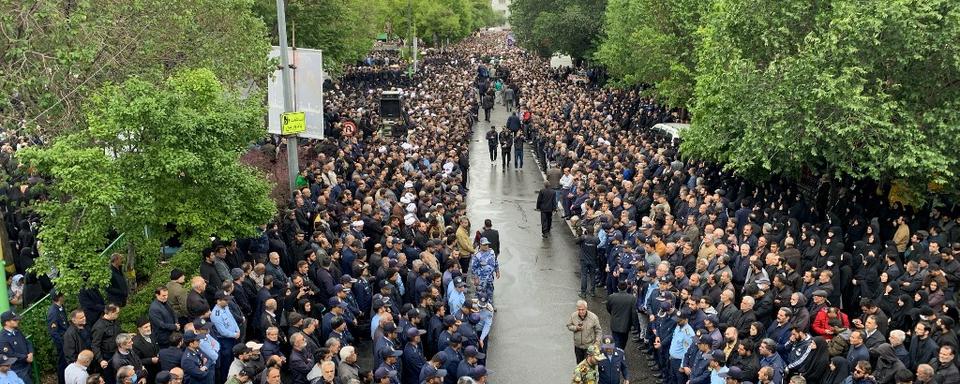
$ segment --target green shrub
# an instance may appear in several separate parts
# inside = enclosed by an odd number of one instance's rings
[[[56,367],[57,352],[54,347],[52,339],[46,325],[46,317],[47,311],[51,304],[51,299],[47,295],[45,298],[21,313],[22,319],[20,323],[20,328],[23,333],[28,336],[35,349],[34,358],[34,364],[39,368],[41,372],[52,372]]]
[[[200,251],[191,247],[184,246],[180,251],[175,254],[165,264],[155,264],[148,267],[151,271],[149,280],[138,288],[137,292],[133,293],[128,300],[127,304],[121,311],[120,317],[121,327],[125,332],[136,332],[136,321],[142,316],[147,314],[154,297],[153,293],[157,287],[165,285],[169,281],[170,271],[175,268],[182,270],[187,277],[188,282],[190,277],[198,274],[200,259]]]

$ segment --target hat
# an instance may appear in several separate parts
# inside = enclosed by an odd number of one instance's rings
[[[627,222],[627,226],[630,227],[635,226],[637,225],[636,221],[632,220],[631,220]]]
[[[454,279],[454,285],[457,287],[464,287],[466,284],[464,280],[462,278],[458,277]]]
[[[193,321],[195,330],[205,330],[209,331],[212,328],[213,324],[201,318],[199,318]]]
[[[443,324],[448,327],[456,323],[456,318],[452,315],[445,315],[443,319]]]
[[[734,366],[729,368],[727,371],[718,373],[719,378],[731,378],[737,380],[743,380],[743,372],[738,366]]]
[[[828,295],[828,293],[824,290],[820,289],[813,291],[813,296],[818,296],[826,298]]]
[[[155,378],[155,383],[158,384],[165,384],[169,383],[172,379],[171,375],[169,371],[160,371]]]
[[[599,349],[594,345],[590,345],[587,349],[587,353],[588,355],[593,357],[598,360],[605,360],[605,355],[601,354]]]
[[[616,232],[613,236],[613,240],[617,241],[621,241],[623,240],[623,236],[620,232]]]
[[[246,377],[250,378],[255,377],[258,373],[256,369],[252,367],[249,366],[242,368],[239,374]]]
[[[673,279],[672,275],[664,275],[658,280],[662,283],[673,283]]]
[[[199,340],[199,336],[195,333],[190,331],[188,331],[183,334],[183,342],[188,343],[194,341]]]
[[[712,345],[713,341],[713,339],[708,335],[704,334],[699,337],[698,344],[705,344]]]
[[[350,274],[346,274],[342,276],[341,275],[340,282],[342,284],[353,283],[357,283],[357,279],[353,278]]]
[[[477,324],[480,322],[481,318],[479,313],[471,313],[468,318],[468,321],[473,324]]]
[[[385,348],[380,351],[381,358],[393,357],[397,357],[402,356],[403,352],[402,350],[398,350],[391,348]]]
[[[229,301],[232,297],[232,296],[223,291],[218,291],[215,296],[216,298],[216,300],[227,300]]]
[[[334,285],[334,292],[338,292],[342,291],[344,292],[348,292],[349,290],[344,288],[342,284],[338,284]]]
[[[0,320],[4,323],[8,321],[14,320],[18,321],[20,320],[20,316],[11,310],[9,310],[0,315]]]
[[[610,335],[606,335],[602,337],[600,347],[602,349],[611,349],[615,348],[615,346],[614,341]]]
[[[464,356],[473,357],[478,358],[476,359],[481,359],[485,358],[485,354],[479,351],[476,347],[471,345],[464,348]]]
[[[474,367],[470,373],[470,377],[474,379],[479,379],[487,375],[488,372],[487,372],[486,368],[482,365],[476,365],[478,366]]]
[[[724,352],[721,350],[713,350],[713,351],[705,353],[704,356],[705,359],[710,360],[724,361],[725,357]]]
[[[391,322],[384,325],[383,326],[383,331],[386,332],[396,332],[397,328],[395,324]]]
[[[245,345],[253,351],[258,351],[262,348],[263,344],[252,341],[248,341]]]
[[[351,225],[355,227],[362,227],[364,224],[362,220],[352,221]]]
[[[427,332],[425,331],[414,327],[410,327],[412,328],[407,329],[406,334],[407,338],[410,339],[417,336],[423,335]]]
[[[171,270],[170,275],[170,280],[176,280],[184,276],[184,273],[179,269],[175,268]]]
[[[489,240],[485,237],[481,237],[480,242],[481,245],[487,245],[491,244]]]
[[[661,310],[665,311],[669,311],[673,309],[673,303],[669,301],[662,301],[660,305]]]
[[[404,184],[404,189],[407,189],[414,188],[414,183],[411,181],[406,181]]]
[[[232,352],[234,357],[238,357],[243,354],[246,353],[253,351],[245,345],[247,344],[237,344],[232,348]]]
[[[464,342],[464,337],[458,333],[451,336],[450,337],[448,341],[451,344],[460,344]]]
[[[703,320],[710,321],[712,324],[717,325],[719,324],[719,321],[717,315],[713,314],[707,314]]]
[[[428,378],[444,378],[447,376],[448,372],[444,369],[439,369],[434,371],[430,374],[426,377]]]
[[[231,277],[235,280],[243,276],[244,272],[242,269],[238,268],[233,268],[230,273],[231,273]]]
[[[385,367],[380,367],[375,371],[374,375],[375,379],[379,380],[385,378],[395,378],[397,374],[397,372],[393,370],[391,370]]]

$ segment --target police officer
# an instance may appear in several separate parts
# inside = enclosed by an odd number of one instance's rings
[[[584,360],[579,363],[575,369],[572,380],[572,384],[599,384],[599,378],[598,365],[605,357],[594,344],[587,348],[587,354]]]
[[[184,371],[183,384],[206,384],[213,383],[215,374],[212,368],[216,362],[210,362],[204,354],[199,350],[200,338],[195,332],[187,331],[183,337],[183,341],[187,346],[182,356],[180,366]]]
[[[0,351],[8,357],[17,359],[11,364],[11,369],[26,384],[32,384],[32,380],[30,374],[30,368],[34,358],[34,350],[32,345],[19,329],[20,316],[12,311],[6,311],[0,316],[3,326],[3,330],[0,334]]]
[[[615,345],[613,337],[609,335],[605,335],[601,340],[600,348],[604,358],[598,364],[599,384],[629,384],[625,353],[623,349],[619,348]]]
[[[478,296],[486,298],[488,302],[493,303],[494,280],[500,278],[499,264],[496,256],[490,245],[490,241],[485,238],[480,238],[480,247],[472,259],[470,268],[472,273],[478,278],[477,291]]]
[[[64,353],[63,342],[63,336],[68,328],[67,319],[67,315],[64,308],[64,295],[56,290],[51,293],[52,303],[48,311],[46,319],[48,328],[56,350],[58,354],[58,384],[64,384],[64,372],[67,365],[67,359]]]

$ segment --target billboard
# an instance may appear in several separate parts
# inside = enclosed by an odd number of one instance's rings
[[[324,139],[323,99],[323,83],[327,76],[323,70],[322,51],[318,50],[298,48],[299,49],[288,48],[291,66],[291,86],[294,91],[294,111],[304,113],[306,126],[304,132],[300,133],[299,137],[318,139]],[[281,116],[284,112],[281,69],[277,68],[268,81],[268,102],[269,108],[268,133],[281,135]],[[271,50],[269,57],[279,62],[280,47],[274,46]]]

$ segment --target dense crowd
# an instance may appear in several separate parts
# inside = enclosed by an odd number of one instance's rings
[[[199,275],[173,269],[166,285],[156,289],[148,312],[140,315],[135,333],[122,333],[118,319],[129,295],[119,254],[110,262],[113,275],[109,286],[82,290],[78,296],[79,308],[67,309],[65,296],[54,292],[46,323],[59,354],[58,378],[61,383],[341,383],[469,383],[486,381],[485,354],[487,337],[493,322],[493,282],[498,276],[499,235],[488,220],[481,229],[467,219],[464,202],[469,164],[468,136],[479,111],[474,69],[486,52],[497,48],[488,38],[475,38],[424,58],[412,79],[387,63],[369,62],[349,70],[328,93],[326,112],[330,138],[300,143],[310,158],[302,167],[295,192],[274,221],[261,227],[256,238],[215,240],[199,256]],[[20,317],[13,310],[2,315],[0,382],[31,382],[32,347],[19,329]],[[403,138],[377,135],[379,92],[400,88],[404,102]],[[352,134],[342,128],[349,119],[360,128]],[[29,250],[36,240],[23,238],[23,249]]]
[[[690,383],[959,383],[956,326],[958,317],[957,286],[960,281],[960,219],[950,208],[918,210],[886,201],[869,182],[845,184],[836,204],[827,208],[807,201],[800,186],[777,178],[766,184],[752,184],[707,163],[685,160],[679,153],[676,139],[650,128],[656,123],[681,122],[682,113],[658,105],[637,89],[607,89],[568,80],[569,70],[555,69],[517,49],[506,49],[499,61],[511,69],[513,83],[519,85],[526,135],[546,169],[549,188],[554,190],[561,210],[579,232],[582,298],[606,290],[608,307],[626,301],[634,310],[612,313],[608,338],[583,300],[569,322],[579,363],[574,382],[618,383],[627,376],[620,357],[631,335],[659,381],[673,384]]]

